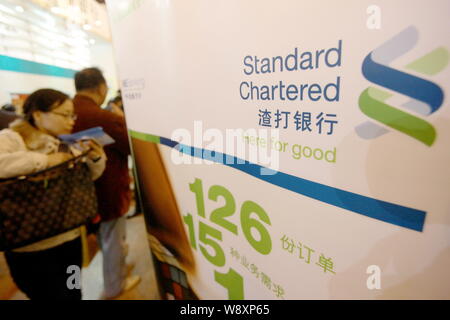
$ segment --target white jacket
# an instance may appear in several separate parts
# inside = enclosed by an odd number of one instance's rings
[[[9,129],[4,129],[0,131],[0,178],[7,178],[30,174],[47,168],[48,164],[47,155],[58,152],[60,141],[54,137],[44,133],[36,129],[27,122],[22,120],[17,120],[11,124]],[[35,251],[48,249],[74,239],[80,235],[80,228],[75,229],[53,237],[14,250],[14,251],[23,252]],[[106,155],[96,162],[88,159],[87,164],[90,169],[93,180],[97,179],[104,172],[106,161]],[[70,149],[75,156],[82,152],[74,148]]]
[[[11,124],[9,129],[4,129],[0,131],[0,179],[29,174],[42,170],[48,167],[48,159],[47,155],[58,152],[60,141],[54,137],[37,130],[24,120],[17,120]],[[96,180],[104,172],[106,161],[106,156],[103,156],[99,161],[95,162],[88,159],[87,163],[92,173],[93,180]],[[82,152],[74,148],[70,149],[75,156]]]

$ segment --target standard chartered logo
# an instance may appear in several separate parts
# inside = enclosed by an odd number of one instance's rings
[[[429,146],[433,144],[436,138],[436,131],[432,124],[427,121],[426,117],[435,112],[441,107],[444,97],[444,92],[437,84],[416,75],[418,74],[428,77],[438,74],[447,66],[449,59],[449,51],[443,47],[439,47],[406,65],[404,69],[413,71],[413,74],[392,68],[389,64],[411,50],[416,44],[419,37],[416,27],[410,26],[368,54],[365,59],[362,66],[362,72],[365,78],[379,87],[369,87],[360,94],[359,101],[359,106],[362,112],[376,122],[368,121],[356,127],[356,131],[360,137],[367,139],[374,139],[390,131],[381,124],[405,134]],[[395,95],[392,91],[408,97],[407,101],[398,108],[386,101]],[[380,87],[388,89],[391,91],[381,89]]]

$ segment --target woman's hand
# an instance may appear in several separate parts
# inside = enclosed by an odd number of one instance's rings
[[[56,153],[55,153],[47,155],[47,165],[48,167],[52,167],[64,162],[72,158],[72,155],[69,153],[62,152],[58,152]]]
[[[94,162],[100,161],[99,160],[103,157],[105,157],[105,154],[103,150],[102,146],[93,140],[85,140],[87,141],[82,141],[83,146],[88,150],[92,150],[87,154],[88,158]]]
[[[87,161],[87,164],[91,170],[92,180],[96,180],[101,176],[104,171],[106,163],[107,158],[104,152],[102,147],[96,141],[92,140],[84,140],[79,143],[85,151],[88,151],[87,157],[88,157],[90,161]]]

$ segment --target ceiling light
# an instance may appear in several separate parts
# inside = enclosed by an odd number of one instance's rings
[[[56,14],[60,14],[62,13],[62,9],[59,7],[52,7],[51,10],[52,13]]]

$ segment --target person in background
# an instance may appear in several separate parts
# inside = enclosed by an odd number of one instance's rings
[[[0,130],[7,128],[8,128],[10,123],[19,118],[19,114],[18,116],[15,111],[16,111],[15,106],[11,104],[6,104],[1,107],[0,112]]]
[[[24,119],[19,119],[11,123],[9,128],[0,131],[0,178],[4,179],[34,173],[59,164],[81,153],[81,151],[66,148],[66,152],[60,152],[61,142],[57,137],[62,134],[70,133],[74,124],[75,115],[71,99],[64,93],[50,89],[40,89],[30,95],[26,100],[23,107]],[[68,289],[67,284],[67,266],[76,265],[81,269],[82,261],[82,245],[79,227],[61,234],[4,253],[12,277],[18,288],[31,299],[62,300],[60,299],[81,300],[81,289]],[[101,147],[94,143],[89,143],[92,150],[88,155],[88,163],[93,179],[99,178],[105,167],[106,157]]]
[[[13,104],[9,103],[4,104],[1,108],[1,110],[9,112],[16,113],[16,108]]]
[[[118,90],[117,95],[117,96],[109,101],[107,107],[104,109],[119,115],[124,116],[124,111],[122,98],[120,90]]]
[[[107,85],[102,73],[98,68],[87,68],[75,73],[75,87],[77,93],[73,100],[75,111],[78,117],[75,123],[74,131],[84,130],[92,127],[101,126],[105,132],[116,141],[112,144],[104,147],[107,157],[106,169],[103,174],[96,182],[96,191],[98,200],[99,212],[101,219],[98,238],[103,257],[104,298],[109,299],[115,298],[123,292],[132,288],[140,282],[140,276],[127,276],[126,256],[127,252],[127,246],[125,242],[126,232],[126,214],[129,209],[131,198],[130,181],[128,165],[128,155],[130,155],[130,149],[124,116],[102,109],[101,106],[104,102],[108,91]]]
[[[122,99],[121,90],[118,90],[117,93],[116,97],[115,97],[109,101],[105,110],[107,110],[121,116],[125,116],[124,114],[124,110],[123,101]],[[134,214],[131,215],[131,217],[136,215],[142,212],[141,203],[140,205],[138,190],[135,186],[133,193],[132,191],[132,203],[134,203]],[[134,170],[133,169],[131,173],[132,184],[136,185],[137,178]],[[130,217],[130,215],[127,216]]]

